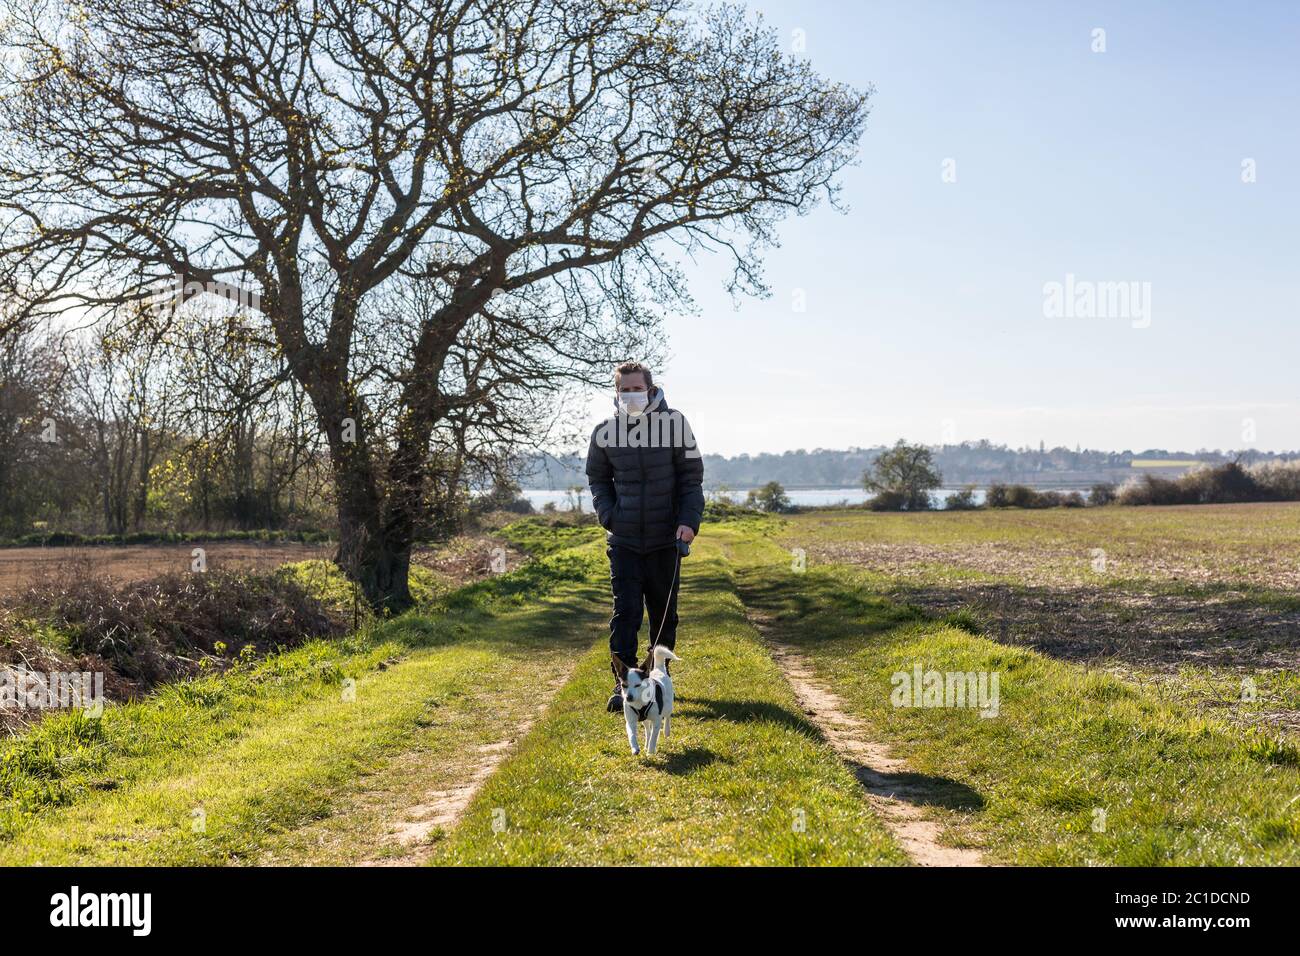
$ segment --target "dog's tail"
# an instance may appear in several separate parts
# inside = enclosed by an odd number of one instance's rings
[[[655,667],[662,668],[666,660],[679,661],[680,659],[673,651],[668,648],[661,645],[656,645],[653,651],[654,663]]]

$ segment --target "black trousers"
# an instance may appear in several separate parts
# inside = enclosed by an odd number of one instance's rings
[[[610,624],[610,651],[631,669],[638,666],[638,634],[644,614],[648,609],[650,628],[650,642],[661,644],[670,650],[674,648],[678,621],[677,600],[680,581],[677,573],[678,553],[675,546],[640,554],[631,549],[611,545],[607,550],[610,562],[614,608]]]

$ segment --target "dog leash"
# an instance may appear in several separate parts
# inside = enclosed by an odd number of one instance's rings
[[[669,590],[669,596],[659,630],[649,646],[649,651],[653,662],[653,652],[658,643],[664,629],[672,602],[673,589],[677,587],[682,558],[689,553],[689,544],[678,539],[674,547],[677,552],[673,578]]]

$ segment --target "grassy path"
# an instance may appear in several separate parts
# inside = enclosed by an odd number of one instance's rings
[[[790,553],[756,534],[720,529],[717,534],[733,561],[744,602],[766,619],[774,638],[795,648],[858,720],[917,773],[951,780],[968,797],[932,808],[955,841],[982,849],[990,861],[1016,864],[1205,865],[1300,863],[1300,759],[1293,745],[1237,728],[1113,676],[997,643],[962,629],[924,619],[918,612],[873,597],[862,573],[834,565],[794,572]],[[894,674],[914,674],[918,665],[923,672],[999,674],[1001,693],[996,717],[985,718],[972,708],[947,706],[893,706]]]
[[[750,619],[765,637],[771,651],[805,711],[850,768],[886,826],[911,859],[919,865],[944,867],[985,865],[982,855],[975,849],[945,845],[943,829],[932,817],[929,807],[947,802],[958,806],[967,789],[948,781],[910,772],[886,745],[879,743],[867,723],[849,713],[840,698],[820,680],[808,660],[796,647],[773,638],[770,618],[750,610]]]
[[[449,841],[434,854],[434,863],[531,865],[580,864],[904,864],[908,858],[867,803],[857,782],[801,711],[796,698],[746,617],[718,545],[703,540],[683,570],[681,662],[673,666],[677,700],[670,738],[655,756],[632,757],[618,716],[601,712],[609,689],[608,648],[603,635],[580,663],[575,677],[510,759],[487,781]]]
[[[601,594],[591,583],[592,560],[547,561],[510,578],[462,592],[444,613],[405,615],[351,641],[316,644],[273,658],[250,670],[169,687],[149,701],[108,710],[100,723],[73,714],[46,720],[34,733],[0,751],[0,864],[226,864],[258,861],[327,863],[352,862],[405,852],[400,843],[388,838],[406,822],[387,809],[401,806],[403,788],[455,788],[473,775],[473,762],[464,757],[507,736],[526,691],[518,676],[540,667],[563,667],[589,640]],[[441,834],[431,829],[421,837],[436,840]]]
[[[706,544],[686,567],[682,645],[690,654],[677,668],[679,695],[671,739],[654,758],[628,754],[620,718],[602,709],[609,684],[604,553],[573,534],[562,542],[534,542],[545,557],[517,573],[456,593],[441,611],[409,614],[347,641],[314,644],[241,670],[167,688],[147,702],[109,709],[101,722],[56,716],[0,752],[0,864],[191,864],[479,863],[759,863],[904,864],[909,860],[868,804],[852,774],[808,720],[746,615],[718,546]],[[448,832],[461,802],[476,792],[459,826]]]

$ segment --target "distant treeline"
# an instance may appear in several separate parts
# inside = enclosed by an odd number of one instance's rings
[[[1300,452],[1286,452],[1202,450],[1190,452],[1156,448],[1113,452],[1066,448],[1016,449],[983,441],[933,447],[934,462],[948,486],[1024,483],[1039,486],[1087,487],[1098,482],[1122,483],[1135,474],[1132,461],[1197,461],[1212,465],[1237,460],[1244,465],[1300,458]],[[786,487],[860,487],[864,473],[887,445],[841,450],[798,450],[784,453],[734,456],[704,455],[706,483],[709,487],[754,488],[775,481]],[[584,460],[578,453],[559,456],[537,456],[525,461],[519,479],[524,488],[559,489],[585,484]]]

